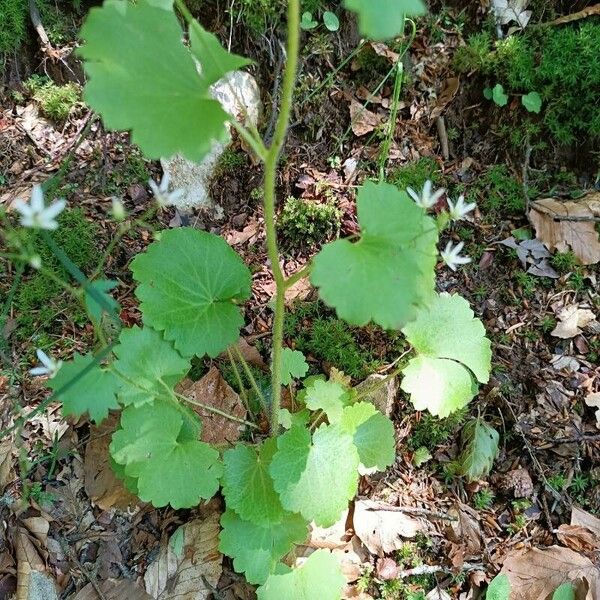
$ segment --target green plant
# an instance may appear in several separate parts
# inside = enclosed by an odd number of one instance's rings
[[[14,51],[22,42],[25,37],[28,17],[28,8],[26,3],[19,0],[0,0],[0,55]]]
[[[578,259],[572,251],[568,251],[566,252],[557,252],[552,256],[551,261],[552,266],[560,273],[563,274],[573,271],[579,263]]]
[[[491,489],[487,488],[484,488],[474,494],[472,499],[474,507],[479,510],[486,510],[490,508],[494,500],[495,496]]]
[[[523,271],[517,271],[514,275],[515,280],[519,286],[523,295],[527,298],[534,298],[537,283],[534,276],[530,275]]]
[[[286,200],[277,222],[279,233],[285,245],[289,248],[313,248],[339,235],[341,213],[330,200],[322,203],[290,197]]]
[[[414,425],[409,442],[411,449],[416,450],[421,447],[425,447],[432,451],[439,445],[447,441],[459,428],[464,422],[467,416],[467,409],[461,409],[454,412],[444,419],[432,415],[429,413],[422,413],[419,420]]]
[[[470,481],[474,481],[483,477],[489,473],[498,452],[499,438],[498,432],[492,427],[488,425],[480,418],[475,418],[467,422],[464,426],[461,433],[462,451],[457,460],[457,473],[464,476]]]
[[[443,177],[438,164],[433,158],[427,157],[423,157],[414,162],[396,169],[389,176],[389,181],[398,187],[401,191],[409,187],[420,190],[428,179],[435,185],[439,185],[443,184]]]
[[[92,318],[97,345],[95,353],[77,354],[59,366],[55,361],[36,369],[49,375],[47,383],[66,414],[102,421],[111,410],[120,410],[120,421],[109,448],[112,468],[130,490],[156,507],[190,508],[221,490],[225,504],[218,545],[250,583],[258,584],[258,600],[339,599],[345,582],[337,557],[325,549],[316,551],[297,569],[288,569],[280,560],[305,539],[310,521],[326,528],[336,522],[358,490],[359,467],[383,471],[396,461],[394,423],[336,373],[305,378],[309,364],[300,352],[283,346],[286,290],[308,275],[324,301],[351,326],[375,325],[402,333],[414,351],[389,374],[403,376],[402,385],[414,407],[442,417],[464,408],[488,380],[491,367],[490,340],[464,298],[434,292],[439,233],[451,218],[445,211],[435,219],[406,193],[383,181],[367,181],[356,194],[359,235],[326,243],[304,268],[288,278],[282,268],[275,223],[277,169],[291,113],[300,37],[300,0],[288,1],[286,65],[273,141],[267,148],[260,136],[224,112],[208,91],[225,73],[248,64],[246,59],[229,53],[195,20],[182,0],[174,1],[189,29],[190,48],[183,41],[182,27],[169,0],[117,4],[111,0],[91,12],[80,35],[86,42],[80,49],[88,76],[86,99],[110,128],[130,128],[133,139],[149,159],[178,153],[197,161],[209,152],[215,140],[225,140],[229,122],[264,164],[263,205],[267,252],[275,284],[271,346],[270,393],[267,399],[256,385],[271,436],[266,437],[258,424],[181,395],[175,387],[190,370],[192,359],[235,352],[245,314],[242,305],[251,295],[252,274],[239,255],[221,237],[189,226],[156,232],[154,241],[130,263],[144,326],[122,327],[109,280],[88,280],[47,231],[59,227],[54,218],[63,207],[61,202],[46,208],[38,194],[29,205],[17,204],[23,226],[42,229],[40,237],[80,287],[73,292],[97,313],[113,320],[121,333],[109,344],[96,318]],[[404,32],[405,10],[418,15],[426,7],[418,0],[391,6],[345,0],[346,7],[357,12],[362,34],[380,39]],[[224,449],[198,440],[202,424],[189,402],[245,427],[245,441]],[[292,410],[282,410],[282,385],[299,388]],[[39,262],[22,246],[13,242],[11,258],[19,262]],[[152,187],[163,206],[174,197],[164,182]],[[490,460],[487,446],[477,465]]]
[[[56,84],[47,78],[34,75],[25,82],[25,86],[33,97],[39,104],[43,114],[49,118],[56,121],[64,121],[67,117],[73,108],[80,100],[80,89],[76,84],[70,83],[60,86]]]
[[[469,37],[466,44],[457,48],[453,58],[453,62],[456,69],[461,73],[467,73],[475,71],[480,71],[487,74],[492,64],[491,55],[493,44],[493,38],[489,33],[484,31],[476,34]]]
[[[565,475],[561,473],[559,473],[552,476],[547,479],[547,484],[553,489],[558,492],[562,492],[565,488],[567,483],[567,479]]]
[[[36,271],[20,285],[17,291],[14,303],[17,323],[16,336],[20,339],[28,339],[35,333],[39,335],[50,329],[56,315],[66,310],[76,323],[81,324],[86,321],[86,312],[79,304],[63,294],[60,279],[67,278],[67,272],[37,233],[27,234],[25,241],[39,257],[46,271]],[[63,212],[58,219],[60,226],[58,230],[52,233],[52,237],[74,264],[84,271],[91,269],[99,259],[96,238],[98,229],[96,225],[86,220],[82,208],[73,208]]]

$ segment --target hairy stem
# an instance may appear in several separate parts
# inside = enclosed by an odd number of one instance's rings
[[[287,11],[287,62],[283,82],[281,104],[273,140],[265,159],[264,192],[264,213],[268,254],[276,286],[275,307],[272,338],[272,386],[271,431],[272,435],[277,435],[279,428],[279,418],[281,399],[281,371],[284,313],[285,308],[284,297],[286,284],[284,274],[279,263],[279,253],[276,236],[275,217],[275,193],[278,162],[285,140],[290,118],[298,61],[300,29],[300,0],[289,0]]]

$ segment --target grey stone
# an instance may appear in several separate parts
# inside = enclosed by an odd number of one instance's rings
[[[217,218],[221,218],[223,213],[222,208],[214,203],[209,196],[209,186],[219,159],[230,143],[231,139],[226,143],[213,142],[212,151],[200,162],[191,161],[177,155],[167,159],[161,159],[163,170],[170,175],[170,189],[180,189],[185,192],[175,206],[180,212],[185,213],[195,208],[202,208]],[[211,87],[211,95],[220,102],[225,111],[248,125],[257,126],[261,110],[260,90],[253,76],[244,71],[233,71],[220,80]]]

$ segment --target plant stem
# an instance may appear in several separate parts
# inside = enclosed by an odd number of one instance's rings
[[[265,160],[264,191],[264,213],[268,254],[276,287],[275,306],[272,339],[272,384],[271,435],[276,436],[279,430],[279,416],[281,400],[281,371],[284,313],[285,308],[284,299],[286,283],[284,274],[279,263],[279,253],[276,236],[275,217],[275,193],[278,162],[285,140],[290,118],[296,75],[299,51],[300,23],[300,0],[289,0],[287,11],[287,62],[282,87],[281,105],[273,139]]]
[[[294,284],[308,276],[310,272],[312,265],[310,260],[306,265],[296,272],[290,276],[285,280],[285,288],[288,289],[294,285]]]
[[[247,362],[244,358],[238,346],[234,344],[233,348],[237,355],[239,361],[243,368],[247,378],[250,383],[260,402],[264,410],[267,411],[267,403],[265,398],[255,379],[249,366]]]

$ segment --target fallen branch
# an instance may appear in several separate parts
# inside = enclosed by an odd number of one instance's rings
[[[564,24],[583,19],[592,16],[596,15],[600,15],[600,4],[596,4],[596,5],[589,7],[575,13],[568,15],[563,16],[558,18],[554,20],[543,24],[545,26],[555,26]]]
[[[458,522],[458,519],[447,514],[429,510],[429,509],[410,507],[405,507],[382,504],[377,504],[377,506],[366,510],[380,510],[392,512],[400,512],[420,516],[426,516],[432,518],[454,522]]]
[[[41,18],[35,2],[35,0],[29,0],[29,8],[30,16],[33,26],[41,40],[43,48],[51,47],[50,41],[41,21]]]
[[[396,576],[397,579],[402,579],[414,576],[440,573],[455,574],[457,571],[450,568],[437,565],[423,565],[421,566],[401,571]],[[484,570],[483,564],[464,563],[462,567],[458,570],[465,572],[477,570]]]

